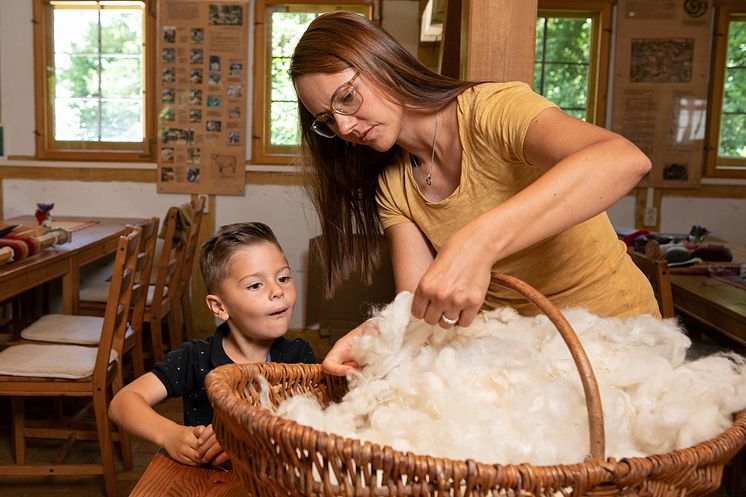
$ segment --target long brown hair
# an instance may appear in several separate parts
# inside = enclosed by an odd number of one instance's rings
[[[374,271],[379,264],[382,246],[382,232],[375,199],[375,194],[379,173],[403,151],[396,145],[383,154],[368,147],[354,144],[337,137],[329,139],[317,135],[311,128],[314,117],[299,100],[302,145],[301,164],[305,170],[307,192],[319,215],[323,234],[320,250],[327,277],[326,294],[331,297],[335,290],[354,270],[358,270],[364,281],[370,285]],[[458,80],[434,73],[416,59],[386,32],[367,18],[352,12],[338,11],[321,15],[313,20],[297,44],[290,64],[290,75],[294,82],[302,75],[319,73],[330,74],[353,68],[375,83],[388,99],[403,106],[427,109],[439,108],[476,83]]]

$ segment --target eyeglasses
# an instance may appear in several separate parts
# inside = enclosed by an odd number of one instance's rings
[[[330,100],[331,104],[331,112],[326,112],[317,114],[315,119],[311,126],[314,132],[323,137],[328,138],[334,138],[336,134],[332,127],[336,127],[336,122],[333,115],[335,113],[342,115],[351,115],[358,111],[362,105],[363,101],[363,97],[352,84],[359,75],[359,71],[347,82],[338,87],[332,95]]]

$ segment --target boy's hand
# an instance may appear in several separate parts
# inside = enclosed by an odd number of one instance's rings
[[[203,431],[205,426],[199,427],[190,427],[174,424],[169,429],[164,438],[163,447],[168,452],[169,456],[178,462],[183,464],[196,466],[202,464],[201,460],[197,455],[197,451],[200,447],[198,436],[196,432],[200,427]]]
[[[229,460],[230,456],[223,450],[217,440],[211,424],[206,427],[203,426],[195,427],[195,435],[198,439],[198,448],[196,452],[196,456],[203,464],[211,462],[217,466]]]
[[[378,329],[374,319],[369,319],[336,341],[333,347],[327,354],[321,366],[325,372],[332,375],[343,376],[357,372],[361,369],[361,365],[356,362],[351,353],[351,347],[353,339],[363,334],[378,334]]]

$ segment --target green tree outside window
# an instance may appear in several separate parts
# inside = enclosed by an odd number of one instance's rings
[[[589,74],[591,51],[592,18],[542,16],[540,12],[536,26],[536,50],[534,80],[534,90],[559,106],[567,113],[579,119],[588,120]]]
[[[746,97],[746,35],[746,19],[742,16],[729,21],[727,51],[720,126],[718,153],[719,157],[735,159],[746,158]]]

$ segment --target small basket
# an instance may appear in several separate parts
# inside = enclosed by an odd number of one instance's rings
[[[500,285],[517,291],[538,306],[555,325],[570,349],[584,388],[588,410],[591,454],[583,463],[548,466],[484,464],[469,460],[453,460],[401,452],[389,447],[333,435],[274,415],[259,404],[260,388],[257,378],[263,376],[272,388],[267,394],[274,405],[291,396],[312,393],[324,404],[339,401],[347,390],[345,379],[324,374],[320,365],[262,363],[222,366],[209,374],[205,384],[215,412],[214,426],[218,440],[231,458],[233,467],[249,494],[256,497],[296,496],[300,497],[425,496],[429,495],[530,497],[581,496],[606,497],[694,497],[707,495],[719,487],[724,465],[746,444],[746,410],[737,414],[731,427],[717,437],[688,448],[640,458],[604,459],[603,416],[595,377],[575,333],[559,311],[539,292],[516,278],[493,272],[491,290]]]

